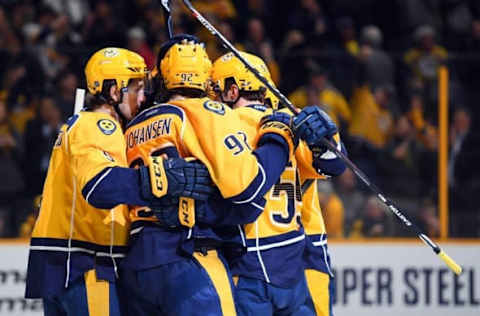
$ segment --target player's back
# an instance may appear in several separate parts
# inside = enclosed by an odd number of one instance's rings
[[[127,144],[127,160],[131,167],[144,164],[151,155],[165,155],[169,157],[192,157],[201,161],[208,169],[213,182],[219,189],[223,198],[236,200],[240,204],[255,197],[255,191],[249,192],[250,185],[258,180],[259,164],[243,138],[243,126],[237,114],[223,104],[212,101],[207,98],[194,98],[171,101],[167,104],[160,104],[147,109],[138,114],[127,126],[125,137]],[[148,208],[135,207],[131,210],[132,228],[131,234],[136,246],[132,248],[132,252],[136,252],[139,256],[151,255],[140,263],[131,261],[138,256],[133,253],[128,257],[126,263],[135,268],[146,268],[159,264],[169,263],[180,259],[177,249],[179,244],[184,245],[186,240],[191,240],[197,237],[217,239],[216,235],[210,228],[197,225],[191,228],[184,227],[169,229],[159,226],[158,221]],[[162,255],[152,254],[149,247],[158,242],[162,244]]]
[[[53,282],[50,278],[57,280],[59,275],[64,275],[67,280],[74,280],[82,275],[86,268],[96,268],[100,278],[111,280],[115,279],[112,257],[119,258],[125,255],[129,226],[127,206],[120,205],[110,210],[98,209],[89,204],[82,193],[85,184],[103,169],[114,166],[126,166],[125,143],[120,126],[106,113],[82,112],[70,118],[60,131],[54,146],[44,187],[40,211],[32,234],[29,263],[29,284],[27,284],[27,296],[43,295],[46,293],[36,293],[41,290],[59,291],[58,286],[62,287],[65,281]],[[44,262],[57,262],[52,265]],[[68,264],[66,253],[69,259]]]
[[[304,233],[300,222],[301,198],[299,175],[295,157],[290,157],[290,161],[276,184],[265,194],[266,203],[264,212],[260,215],[254,223],[244,225],[245,241],[247,248],[247,253],[239,261],[234,263],[232,270],[233,274],[261,279],[279,286],[288,287],[297,282],[303,274],[303,268],[301,259],[304,247]],[[262,117],[273,111],[261,105],[256,105],[240,108],[235,110],[247,126],[243,128],[248,145],[252,146],[257,134],[257,127]]]
[[[142,112],[128,124],[126,133],[127,149],[127,157],[130,164],[138,158],[148,155],[172,152],[174,147],[180,157],[194,157],[206,165],[213,181],[221,191],[223,198],[231,198],[242,192],[253,180],[258,172],[258,165],[255,158],[245,144],[242,134],[243,125],[235,112],[221,103],[213,101],[207,98],[194,98],[169,101],[169,103],[157,105]]]

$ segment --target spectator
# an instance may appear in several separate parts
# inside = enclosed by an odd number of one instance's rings
[[[451,191],[451,206],[457,216],[451,220],[455,225],[451,233],[458,237],[472,237],[478,229],[480,222],[480,217],[478,214],[478,205],[473,197],[480,191],[480,173],[475,166],[480,159],[480,137],[472,128],[473,125],[470,113],[466,108],[459,107],[454,112],[451,126],[449,164],[448,163],[449,179],[449,183]]]
[[[348,237],[351,231],[354,220],[359,219],[361,210],[365,202],[365,195],[360,191],[358,187],[358,183],[356,177],[352,171],[347,168],[343,174],[335,179],[335,189],[344,206],[345,211],[344,216],[344,225],[345,235]]]
[[[44,0],[43,3],[47,5],[57,12],[57,14],[69,16],[68,17],[73,26],[78,26],[82,24],[86,17],[89,9],[88,0],[71,0],[67,1],[59,0]]]
[[[336,22],[337,29],[340,37],[340,42],[341,48],[353,56],[357,56],[359,52],[359,45],[357,39],[356,41],[356,36],[355,32],[354,23],[351,17],[340,17]]]
[[[420,155],[420,145],[417,141],[414,129],[405,115],[401,115],[396,121],[394,131],[392,137],[383,149],[379,161],[379,165],[381,168],[381,185],[384,191],[402,208],[411,210],[417,206],[417,198],[420,197],[420,189],[419,172],[418,168]]]
[[[148,69],[152,70],[155,65],[155,57],[151,49],[147,43],[145,39],[146,35],[144,31],[141,27],[136,26],[129,29],[127,35],[127,48],[132,51],[136,52],[144,58],[146,64]]]
[[[57,16],[43,31],[43,38],[41,44],[38,45],[39,52],[38,57],[40,63],[46,75],[51,79],[55,78],[58,73],[68,65],[68,64],[74,57],[69,55],[68,52],[72,53],[71,48],[79,43],[80,41],[79,35],[73,32],[69,33],[69,24],[67,16]]]
[[[372,92],[368,86],[357,87],[351,100],[352,109],[352,121],[350,125],[349,132],[350,138],[348,146],[351,156],[356,157],[357,164],[376,182],[377,173],[377,162],[379,153],[383,149],[390,138],[393,130],[393,114],[389,107],[390,98],[393,92],[391,86],[379,86],[374,88]]]
[[[327,232],[329,237],[344,237],[344,207],[340,199],[335,192],[333,188],[332,182],[328,181],[321,180],[317,180],[316,184],[318,188],[319,203],[323,214]]]
[[[362,142],[366,142],[371,147],[378,149],[383,148],[390,138],[393,127],[393,114],[389,107],[389,103],[394,89],[390,86],[378,86],[374,88],[372,93],[368,86],[358,87],[352,99],[352,120],[349,131],[351,135],[359,138]]]
[[[330,116],[334,122],[338,125],[342,123],[347,126],[350,122],[352,118],[350,108],[342,94],[328,81],[328,75],[325,69],[322,68],[312,61],[310,64],[310,73],[308,86],[304,86],[299,88],[289,95],[290,101],[297,107],[302,108],[308,105],[318,105],[324,109]]]
[[[414,34],[414,38],[416,43],[416,47],[409,49],[404,56],[404,61],[409,67],[415,83],[418,84],[423,84],[436,80],[438,68],[447,58],[447,51],[443,47],[436,44],[435,37],[435,32],[434,28],[428,25],[424,25],[417,28]]]
[[[197,10],[203,14],[210,15],[217,17],[222,20],[229,19],[234,19],[237,14],[234,6],[231,0],[199,0],[201,1],[196,1],[195,6]]]
[[[53,98],[48,96],[42,98],[38,109],[36,118],[30,121],[27,125],[25,136],[25,157],[35,157],[35,159],[29,159],[25,163],[25,174],[27,174],[27,194],[31,197],[42,193],[43,184],[46,176],[52,148],[62,123],[62,117],[61,112],[55,103]]]
[[[393,224],[391,220],[387,214],[385,208],[377,198],[375,195],[370,195],[366,200],[361,217],[362,218],[357,219],[353,225],[353,230],[350,236],[354,238],[363,237],[381,237],[392,236],[392,232]]]
[[[94,1],[94,11],[89,14],[86,20],[83,31],[83,37],[86,45],[90,46],[92,51],[98,48],[111,46],[118,47],[125,47],[125,28],[118,14],[113,14],[111,5],[107,0]]]
[[[33,212],[27,216],[25,220],[21,223],[19,231],[19,237],[22,238],[30,238],[40,209],[41,200],[42,196],[38,194],[33,200]]]
[[[460,107],[454,111],[450,132],[450,142],[451,146],[449,157],[449,164],[448,168],[449,176],[449,185],[452,187],[458,187],[462,190],[466,182],[471,180],[472,176],[470,166],[474,165],[478,158],[480,158],[480,150],[476,149],[477,147],[471,145],[478,145],[471,142],[475,136],[471,131],[471,117],[470,113],[466,108]]]
[[[307,37],[307,38],[312,39],[319,36],[324,34],[326,30],[325,18],[323,14],[323,10],[318,1],[312,0],[302,0],[299,7],[294,10],[289,16],[288,22],[289,26],[289,29],[294,29],[299,31]],[[313,41],[308,41],[312,44],[318,45]]]
[[[423,147],[420,152],[419,165],[420,174],[421,186],[420,194],[426,196],[436,196],[437,188],[438,162],[438,136],[435,130],[431,129],[426,129],[422,136]]]
[[[265,35],[265,31],[263,22],[258,18],[251,18],[247,24],[247,39],[244,44],[245,50],[253,54],[261,57],[265,62],[270,71],[271,75],[273,81],[278,85],[280,77],[279,72],[279,68],[274,56],[274,51],[272,41]]]
[[[74,73],[69,70],[65,70],[64,72],[60,73],[56,81],[57,86],[55,90],[56,92],[55,102],[61,110],[61,120],[66,121],[69,117],[73,115],[73,110],[74,106],[76,89],[78,86],[78,78]]]
[[[362,31],[361,44],[358,56],[361,63],[364,67],[365,75],[365,81],[373,86],[386,85],[394,85],[394,66],[391,57],[382,50],[382,44],[383,38],[381,30],[375,26],[371,25],[363,28]]]
[[[425,232],[429,237],[440,237],[440,228],[439,219],[437,214],[437,210],[435,204],[433,200],[426,198],[421,204],[417,217],[418,218],[417,222],[421,231]]]
[[[208,37],[205,37],[206,47],[207,53],[211,60],[215,60],[219,57],[228,52],[223,46],[219,40],[211,36],[211,34],[208,34]],[[232,24],[226,21],[222,21],[218,26],[218,30],[224,35],[227,40],[235,46],[238,50],[243,51],[245,50],[244,46],[240,43],[236,41],[236,36]]]
[[[25,187],[24,180],[21,171],[20,161],[22,160],[21,140],[19,135],[8,119],[8,110],[4,101],[0,101],[0,173],[2,176],[2,180],[0,183],[0,235],[9,236],[15,233],[14,227],[16,207],[18,205],[21,194]]]

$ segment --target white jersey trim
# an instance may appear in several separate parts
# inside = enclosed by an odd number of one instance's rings
[[[90,196],[98,185],[112,170],[112,168],[108,168],[110,169],[104,173],[96,182],[89,192],[88,193],[86,197],[86,200],[89,204],[89,198]]]
[[[70,247],[50,246],[30,246],[30,250],[50,251],[71,252],[82,252],[86,253],[100,257],[106,257],[121,258],[127,256],[124,254],[116,254],[104,252],[96,252],[92,250],[84,248],[78,247],[74,247],[68,248]]]
[[[303,233],[302,235],[286,240],[279,242],[259,246],[258,243],[256,247],[248,247],[247,250],[248,252],[253,251],[262,251],[274,248],[281,247],[292,244],[296,243],[305,239],[305,235]]]
[[[250,202],[255,199],[255,198],[258,194],[265,184],[266,180],[266,175],[264,170],[261,164],[257,162],[257,164],[262,175],[262,181],[253,195],[249,198],[245,200],[241,201],[235,201],[232,203],[238,204],[242,204]]]

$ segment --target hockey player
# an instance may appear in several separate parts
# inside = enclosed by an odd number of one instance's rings
[[[223,104],[206,98],[211,63],[203,47],[194,36],[178,35],[163,45],[158,57],[159,74],[168,103],[154,106],[143,111],[128,124],[126,133],[128,161],[133,165],[140,165],[149,160],[149,154],[197,158],[207,166],[213,181],[220,191],[219,196],[233,207],[249,208],[256,217],[263,209],[264,202],[263,195],[278,178],[285,167],[289,153],[293,151],[293,138],[288,124],[276,123],[274,115],[261,126],[257,143],[259,148],[253,152],[244,141],[239,117]],[[157,219],[166,213],[138,207],[132,210],[133,223],[131,232],[132,246],[123,268],[124,274],[130,297],[135,297],[131,304],[131,311],[141,315],[236,315],[228,269],[215,249],[220,241],[209,227],[194,222],[197,203],[186,199],[180,199],[179,204],[173,204],[180,216],[182,227],[170,227]]]
[[[331,268],[330,257],[328,250],[326,229],[319,201],[318,190],[318,181],[326,180],[327,176],[323,176],[322,179],[306,178],[301,179],[302,203],[301,217],[305,232],[306,242],[303,258],[304,262],[305,274],[309,295],[306,305],[311,314],[319,316],[328,316],[333,315],[332,307],[334,288],[334,283],[332,279],[334,276]],[[279,109],[279,101],[269,89],[266,94],[266,104],[275,109]],[[335,164],[335,157],[327,152],[324,156],[327,160],[331,160]],[[336,143],[342,145],[339,135],[334,135],[334,139]],[[342,173],[343,168],[335,171],[329,175],[338,175]],[[346,152],[344,147],[341,152]],[[324,160],[323,165],[327,162]],[[304,175],[309,176],[305,172]]]
[[[299,220],[301,206],[300,177],[321,177],[319,170],[323,173],[341,172],[345,167],[340,160],[331,161],[326,166],[321,156],[314,160],[311,152],[305,143],[301,142],[295,152],[295,156],[291,156],[288,165],[279,180],[265,196],[267,200],[265,210],[255,222],[245,225],[240,232],[248,253],[231,263],[232,274],[239,277],[236,286],[237,307],[240,315],[304,315],[308,310],[306,304],[308,293],[304,275],[302,256],[305,244],[305,236]],[[249,126],[243,130],[249,143],[257,137],[255,127],[263,116],[272,111],[263,106],[266,88],[231,52],[214,61],[212,72],[212,78],[218,99],[232,107]],[[330,120],[325,120],[310,108],[308,114],[302,113],[303,119],[299,121],[295,120],[300,136],[311,135],[310,140],[317,142],[320,138],[333,136],[336,132],[336,125]],[[251,54],[242,53],[242,56],[246,59],[268,79],[269,75],[267,67],[261,59]],[[312,135],[312,129],[304,127],[314,122],[316,133]],[[308,115],[316,118],[309,121]]]
[[[206,97],[211,65],[205,50],[195,37],[188,35],[178,35],[162,46],[157,60],[160,77],[167,103],[153,106],[143,111],[128,124],[126,133],[128,161],[133,165],[140,165],[149,159],[148,154],[187,157],[195,157],[207,166],[213,181],[219,190],[219,204],[222,199],[226,209],[231,207],[238,209],[238,213],[250,216],[246,221],[253,221],[262,211],[265,203],[263,196],[278,179],[294,149],[294,139],[288,123],[274,115],[267,116],[256,129],[257,138],[250,143],[246,142],[244,125],[236,113],[223,103],[212,101]],[[132,247],[124,263],[123,272],[131,300],[131,312],[141,315],[236,315],[231,289],[232,285],[228,269],[222,257],[216,250],[221,241],[210,227],[198,222],[198,204],[188,200],[181,200],[173,206],[179,213],[182,228],[161,220],[166,211],[151,210],[136,207],[132,212]],[[257,148],[252,152],[251,145]]]
[[[310,295],[307,301],[307,306],[313,315],[322,316],[332,316],[333,289],[334,283],[331,281],[334,276],[330,264],[330,257],[328,251],[326,230],[319,201],[317,181],[323,181],[316,179],[307,179],[302,184],[302,222],[304,226],[306,235],[306,246],[304,254],[304,264],[306,280]]]
[[[318,181],[326,180],[328,176],[322,176],[322,179],[313,178],[309,179],[304,178],[300,179],[302,192],[302,206],[301,217],[305,232],[306,240],[305,250],[303,255],[306,281],[310,296],[308,297],[306,306],[313,315],[322,316],[328,316],[333,315],[332,307],[334,288],[334,283],[332,279],[334,276],[331,268],[330,257],[328,250],[326,229],[319,201],[318,190]],[[266,105],[278,110],[280,104],[279,99],[269,90],[267,90],[266,97]],[[330,160],[336,165],[335,156],[327,151],[323,155],[323,166]],[[343,171],[345,167],[339,164],[340,169],[335,170],[331,170],[330,175],[339,176]],[[333,140],[342,146],[339,135],[334,135]],[[346,152],[345,148],[341,147],[342,153]],[[302,173],[308,177],[308,173]]]
[[[202,165],[188,163],[182,159],[172,159],[135,170],[127,168],[126,147],[121,125],[123,118],[132,118],[143,99],[143,83],[146,67],[142,57],[128,50],[117,48],[105,48],[92,55],[85,68],[86,82],[93,101],[87,109],[70,118],[60,131],[54,147],[44,188],[40,212],[32,234],[26,284],[26,298],[43,298],[45,316],[121,315],[116,282],[118,260],[125,256],[129,226],[127,204],[154,206],[162,205],[163,200],[156,190],[159,184],[169,188],[163,194],[204,198],[209,194],[207,171]],[[198,177],[188,177],[189,173]]]

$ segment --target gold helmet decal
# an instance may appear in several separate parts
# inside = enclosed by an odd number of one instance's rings
[[[196,43],[192,41],[184,40],[169,48],[167,52],[160,63],[160,69],[163,80],[167,89],[184,88],[192,88],[207,91],[212,64],[202,44]]]

